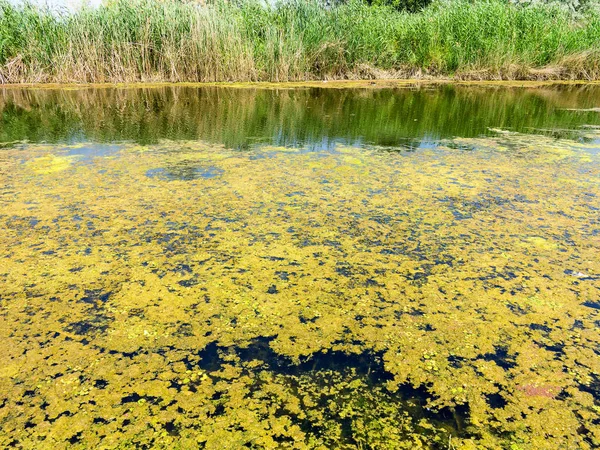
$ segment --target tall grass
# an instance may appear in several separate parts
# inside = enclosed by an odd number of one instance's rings
[[[0,82],[122,82],[145,81],[276,81],[318,79],[426,76],[447,76],[485,78],[577,78],[594,79],[600,77],[600,12],[590,11],[576,19],[564,10],[549,6],[518,7],[498,0],[455,0],[436,2],[421,12],[413,14],[365,4],[355,0],[333,7],[327,7],[315,0],[296,0],[271,5],[249,0],[236,3],[219,2],[204,6],[178,1],[144,0],[112,0],[97,9],[84,9],[74,14],[57,14],[29,4],[19,7],[0,0]]]

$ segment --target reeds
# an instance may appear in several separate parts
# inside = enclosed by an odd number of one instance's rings
[[[365,4],[355,0],[330,8],[314,0],[285,2],[270,6],[253,1],[219,2],[206,5],[176,1],[144,0],[113,0],[96,9],[84,9],[73,14],[58,14],[29,4],[19,7],[0,0],[0,83],[43,82],[252,81],[281,81],[317,79],[449,76],[486,79],[545,78],[572,78],[595,79],[600,78],[600,13],[591,10],[576,18],[566,11],[552,6],[520,7],[493,0],[435,2],[423,11],[413,14]]]

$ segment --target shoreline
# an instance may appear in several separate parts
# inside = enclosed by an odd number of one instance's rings
[[[600,85],[600,80],[460,80],[449,78],[433,78],[431,79],[406,79],[342,80],[301,81],[281,82],[144,82],[94,83],[14,83],[0,84],[0,89],[62,89],[67,90],[107,88],[122,89],[133,89],[171,87],[217,87],[247,89],[291,89],[314,88],[347,89],[383,89],[406,88],[426,86],[436,87],[446,85],[485,87],[526,88],[536,88],[552,86],[569,86]]]

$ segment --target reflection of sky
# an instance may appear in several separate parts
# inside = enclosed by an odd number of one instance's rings
[[[103,0],[28,0],[28,2],[36,5],[43,6],[47,6],[53,10],[67,10],[71,11],[75,10],[79,8],[85,4],[91,6],[98,6]],[[17,4],[21,4],[25,2],[22,0],[9,0],[10,3]]]
[[[593,154],[600,154],[600,148],[597,146],[600,146],[600,139],[593,139],[583,143],[585,144],[586,143],[590,145],[590,147],[584,147],[583,150]]]
[[[78,147],[71,148],[67,151],[66,156],[80,156],[85,161],[91,161],[93,158],[103,156],[110,156],[120,151],[122,147],[118,145],[104,144],[100,144],[88,143],[90,144]]]

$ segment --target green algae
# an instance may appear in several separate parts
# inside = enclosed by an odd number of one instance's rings
[[[258,145],[243,153],[210,143],[161,141],[153,145],[122,144],[115,155],[93,157],[91,163],[69,156],[71,146],[21,143],[0,152],[0,241],[4,250],[0,270],[2,326],[0,330],[0,446],[31,448],[415,448],[517,448],[521,449],[594,448],[600,445],[599,277],[598,198],[600,186],[596,128],[585,129],[590,142],[501,132],[494,136],[446,140],[437,147],[408,153],[338,146],[327,151]],[[213,167],[219,176],[191,176]]]
[[[31,170],[37,174],[48,174],[61,171],[67,169],[71,165],[73,158],[62,156],[57,156],[51,154],[42,156],[26,162],[27,165]]]

